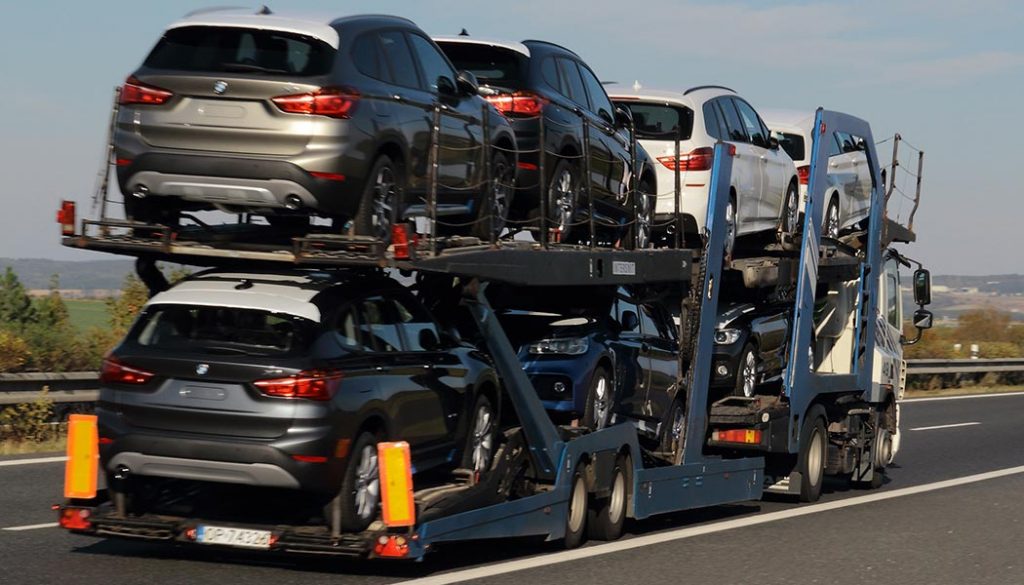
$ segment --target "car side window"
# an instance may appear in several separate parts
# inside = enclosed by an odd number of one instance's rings
[[[434,340],[440,340],[440,335],[437,325],[424,308],[411,299],[395,299],[394,304],[397,314],[397,320],[403,333],[405,342],[403,346],[406,351],[429,351],[435,349],[426,347],[421,344],[421,337],[423,331],[431,331]]]
[[[403,31],[383,31],[379,36],[383,50],[391,70],[393,82],[398,85],[408,87],[417,88],[421,86],[415,63]]]
[[[402,345],[398,325],[397,313],[394,308],[392,301],[381,296],[374,296],[361,301],[359,307],[359,316],[360,330],[367,346],[376,352],[394,352],[401,351]]]
[[[719,109],[714,102],[708,101],[703,104],[702,108],[705,125],[705,131],[710,137],[721,140],[728,134],[725,129],[720,116]]]
[[[603,87],[595,75],[584,65],[578,64],[579,70],[581,74],[590,98],[591,110],[610,123],[614,122],[614,108]]]
[[[669,326],[664,314],[656,305],[644,304],[640,306],[641,310],[641,327],[645,336],[654,336],[672,340],[676,338],[674,327]]]
[[[842,149],[839,137],[834,131],[831,135],[831,139],[828,144],[829,149],[828,154],[829,157],[837,156],[842,154]]]
[[[580,76],[579,69],[574,61],[564,58],[557,58],[557,63],[559,68],[562,85],[560,92],[578,105],[589,108],[583,81]]]
[[[456,73],[443,54],[438,51],[430,41],[417,34],[410,34],[409,39],[418,58],[425,77],[426,85],[428,90],[436,93],[438,89],[438,81],[442,76],[450,82],[450,87],[455,88]]]
[[[356,315],[356,308],[352,306],[348,306],[341,310],[337,315],[334,321],[333,332],[337,341],[343,346],[349,349],[368,350],[373,348],[363,346],[362,340]]]
[[[563,93],[555,61],[553,57],[547,57],[541,63],[541,75],[545,83],[554,91],[558,93]]]
[[[757,114],[749,104],[743,100],[734,98],[733,100],[740,115],[746,131],[751,143],[762,148],[767,148],[769,144],[768,139],[768,134],[764,129]]]
[[[747,136],[742,122],[731,99],[721,98],[714,101],[720,108],[720,113],[722,114],[728,134],[727,140],[738,142],[747,142]]]
[[[378,39],[378,35],[374,33],[368,33],[358,37],[353,44],[351,51],[351,58],[358,71],[369,77],[390,83],[392,82],[390,73],[384,59]]]

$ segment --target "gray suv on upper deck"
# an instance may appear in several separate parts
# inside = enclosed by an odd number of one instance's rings
[[[516,162],[515,139],[506,119],[479,97],[474,76],[457,72],[437,47],[412,21],[392,16],[351,16],[328,21],[230,9],[194,13],[171,25],[142,64],[123,85],[114,138],[118,179],[129,219],[175,224],[182,211],[213,209],[264,215],[273,223],[306,223],[310,214],[327,217],[359,234],[389,237],[392,223],[423,209],[422,199],[427,191],[432,118],[437,107],[441,113],[438,156],[439,214],[460,216],[452,223],[495,216],[494,228],[502,228],[507,211],[505,189],[513,183]],[[495,188],[495,209],[486,209],[482,148],[486,123],[493,148],[489,158]]]

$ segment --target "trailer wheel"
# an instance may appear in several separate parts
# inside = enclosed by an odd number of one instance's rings
[[[593,539],[607,541],[616,540],[621,536],[627,513],[630,485],[630,473],[629,458],[620,456],[616,460],[609,496],[594,501],[588,512],[588,536]]]
[[[801,480],[799,498],[801,502],[814,502],[818,500],[821,494],[827,455],[827,432],[824,409],[818,406],[811,409],[805,419],[801,433],[800,451],[797,462],[797,470],[800,474]]]
[[[339,495],[341,512],[341,527],[343,531],[358,532],[364,530],[377,518],[380,506],[379,466],[377,452],[378,437],[369,432],[363,432],[354,442],[346,468],[341,491]]]
[[[570,494],[569,507],[566,519],[566,527],[563,542],[564,549],[573,549],[581,545],[583,541],[586,527],[588,512],[588,495],[583,470],[583,465],[579,464],[574,472]]]

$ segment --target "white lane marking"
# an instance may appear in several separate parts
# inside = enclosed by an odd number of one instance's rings
[[[23,531],[47,528],[57,527],[59,523],[53,522],[49,523],[46,523],[30,525],[7,527],[0,529],[6,531]]]
[[[679,540],[829,511],[965,485],[1024,473],[1024,466],[1009,468],[926,484],[800,507],[698,526],[667,531],[600,545],[484,566],[400,582],[403,585],[445,585],[481,579],[514,572],[573,561],[655,545],[662,545],[667,542]]]
[[[1024,396],[1024,392],[1003,392],[1001,393],[979,394],[960,395],[954,396],[928,397],[904,399],[899,402],[902,403],[931,402],[936,401],[959,400],[982,398],[1004,397],[1013,396]]]
[[[63,462],[68,459],[64,455],[59,457],[51,457],[27,459],[23,459],[0,461],[0,467],[33,464]]]
[[[909,429],[911,431],[921,431],[943,429],[962,427],[980,425],[980,422],[967,422],[963,423],[957,423],[951,424],[930,426],[913,428]]]

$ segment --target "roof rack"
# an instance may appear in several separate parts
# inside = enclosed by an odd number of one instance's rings
[[[719,85],[700,85],[688,89],[683,92],[683,95],[687,95],[693,92],[704,89],[721,89],[726,90],[733,93],[737,93],[736,91],[728,87],[723,86]]]

